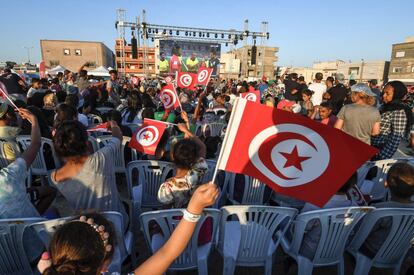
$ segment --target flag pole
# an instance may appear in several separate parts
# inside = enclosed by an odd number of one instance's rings
[[[234,120],[236,107],[239,100],[240,99],[236,98],[227,127],[223,141],[220,151],[219,157],[217,162],[215,168],[211,182],[214,184],[218,171],[219,164],[221,163],[223,155],[223,153],[229,138],[229,132]]]
[[[177,91],[176,87],[177,89],[178,77],[178,71],[176,71],[175,83],[174,87],[175,85],[175,91],[177,95],[177,97],[179,96],[177,92]],[[181,112],[183,111],[180,100],[178,99],[180,98],[177,98],[180,108]]]

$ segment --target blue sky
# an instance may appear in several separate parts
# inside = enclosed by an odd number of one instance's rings
[[[260,31],[260,22],[268,20],[270,36],[268,45],[280,47],[278,65],[291,65],[298,66],[311,65],[314,61],[333,60],[338,59],[359,61],[362,57],[366,60],[390,60],[392,43],[403,42],[406,37],[414,34],[414,25],[413,20],[414,0],[350,0],[346,1],[302,0],[293,1],[267,0],[262,1],[230,0],[190,1],[178,0],[172,1],[150,0],[72,0],[68,1],[34,0],[10,0],[1,2],[0,23],[2,27],[0,31],[0,61],[12,60],[20,62],[27,60],[26,46],[33,46],[31,61],[40,62],[40,39],[57,39],[102,41],[113,50],[117,33],[114,27],[117,7],[127,9],[126,19],[132,21],[144,8],[147,12],[147,21],[151,23],[184,26],[243,30],[243,19],[249,19],[251,30]]]

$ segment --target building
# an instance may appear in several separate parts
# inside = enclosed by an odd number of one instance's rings
[[[323,71],[321,70],[308,67],[294,67],[288,69],[288,73],[296,73],[299,75],[297,76],[302,76],[305,78],[305,82],[308,83],[312,82],[315,78],[316,73],[321,72]],[[284,69],[283,72],[287,70],[285,69]],[[326,78],[325,75],[324,73],[324,78]]]
[[[132,55],[132,47],[129,43],[124,46],[125,50],[125,74],[128,75],[144,76],[145,75],[155,76],[156,72],[156,68],[155,64],[156,60],[155,55],[155,47],[137,47],[137,57],[135,60]],[[119,68],[121,67],[121,46],[122,40],[118,39],[117,38],[115,46],[115,53],[116,67]]]
[[[279,49],[277,47],[263,46],[257,46],[256,55],[256,64],[251,64],[252,58],[252,45],[248,45],[237,49],[233,51],[235,58],[240,60],[240,71],[239,76],[242,78],[260,78],[265,75],[267,78],[272,79],[275,77],[276,62],[278,61],[277,55],[276,55]]]
[[[339,64],[337,71],[338,73],[342,73],[345,77],[345,81],[348,81],[352,79],[358,82],[367,82],[372,79],[377,80],[378,84],[381,85],[388,81],[388,73],[390,62],[388,61],[367,61],[361,60],[361,62],[357,62],[345,63]]]
[[[329,76],[334,76],[338,69],[338,68],[341,64],[345,64],[345,61],[341,60],[336,60],[334,61],[329,61],[319,62],[315,62],[312,67],[314,69],[318,71],[319,72],[323,73],[324,77],[325,78]]]
[[[240,67],[241,61],[235,57],[235,54],[231,52],[227,52],[229,53],[222,53],[220,57],[220,76],[221,78],[232,79],[236,79],[239,77],[240,71]]]
[[[109,67],[114,67],[114,54],[106,45],[101,42],[83,41],[55,40],[40,40],[42,60],[45,61],[46,67],[52,68],[60,65],[72,71],[77,71],[79,67],[88,62],[89,66],[84,69],[94,69],[100,66]]]
[[[392,44],[392,53],[391,57],[390,68],[388,76],[389,80],[398,80],[403,82],[407,85],[414,85],[414,37],[408,37],[404,43]]]

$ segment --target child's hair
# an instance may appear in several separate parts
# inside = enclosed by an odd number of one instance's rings
[[[190,139],[183,139],[175,143],[172,149],[172,151],[173,161],[177,168],[189,169],[197,162],[200,157],[199,152],[200,152],[200,148],[199,146],[194,140]]]
[[[338,193],[340,193],[345,194],[352,186],[357,184],[358,177],[357,176],[357,172],[354,172],[350,178],[346,181],[338,191]]]
[[[332,111],[333,107],[332,104],[327,102],[322,102],[320,105],[320,107],[327,108],[327,109],[331,109]]]
[[[98,274],[104,262],[112,259],[115,245],[115,232],[111,223],[99,214],[87,214],[86,219],[93,218],[95,225],[104,226],[104,231],[109,235],[107,245],[111,245],[111,248],[108,252],[102,238],[103,236],[91,225],[78,219],[66,223],[57,229],[50,242],[49,251],[52,263],[50,267],[45,270],[43,274],[47,275],[62,274],[91,275]]]
[[[392,195],[392,196],[396,196],[400,198],[407,199],[414,195],[414,167],[408,163],[404,162],[398,162],[393,165],[390,169],[387,175],[387,183]]]
[[[74,107],[64,103],[61,103],[56,109],[56,115],[54,123],[54,128],[57,128],[61,123],[65,121],[77,119],[78,114],[76,109]]]
[[[75,120],[62,122],[56,129],[55,135],[53,137],[53,142],[54,148],[56,152],[59,157],[74,157],[83,156],[88,153],[88,147],[87,143],[88,139],[88,135],[86,129],[83,124]]]
[[[304,89],[302,92],[302,94],[305,94],[310,97],[312,96],[314,92],[312,90],[308,89]]]

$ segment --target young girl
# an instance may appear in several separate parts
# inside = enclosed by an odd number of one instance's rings
[[[111,224],[101,216],[95,214],[80,218],[65,224],[58,229],[52,238],[49,249],[49,253],[44,253],[38,265],[39,273],[48,275],[61,274],[94,275],[106,272],[112,258],[115,244],[114,242],[115,234]],[[196,226],[198,220],[204,208],[213,204],[219,195],[216,185],[209,183],[200,186],[194,193],[189,203],[183,218],[167,241],[155,254],[145,261],[142,265],[135,269],[134,274],[146,275],[149,274],[163,274],[177,257],[183,252],[191,238]]]
[[[304,101],[300,101],[301,109],[301,114],[308,117],[312,117],[314,112],[315,112],[313,104],[311,100],[312,94],[313,96],[313,91],[309,90],[310,89],[306,89],[302,91],[302,100]]]

